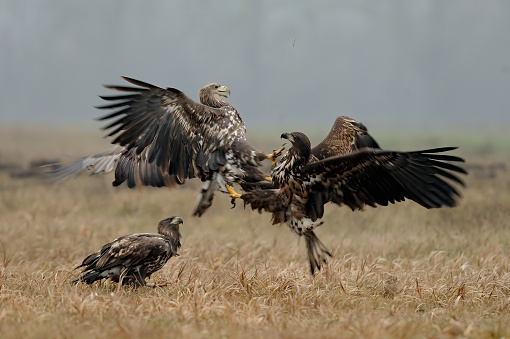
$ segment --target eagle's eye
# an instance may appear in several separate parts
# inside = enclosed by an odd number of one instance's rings
[[[219,85],[215,84],[217,85],[214,85],[215,89],[219,88]]]

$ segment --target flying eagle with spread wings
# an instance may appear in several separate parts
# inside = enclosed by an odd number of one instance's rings
[[[297,234],[305,237],[310,267],[312,274],[327,262],[327,256],[331,256],[325,245],[318,239],[313,230],[323,223],[324,205],[329,202],[348,206],[353,210],[361,210],[367,205],[373,207],[379,205],[384,206],[409,199],[426,208],[454,207],[460,194],[454,185],[464,186],[463,182],[456,174],[467,174],[466,170],[454,164],[465,161],[458,157],[442,153],[456,149],[453,147],[444,147],[410,152],[390,151],[381,149],[362,123],[345,116],[340,116],[336,120],[330,132],[322,142],[313,148],[307,136],[300,132],[284,133],[280,136],[293,144],[271,173],[274,188],[257,188],[239,195],[231,186],[227,186],[235,207],[235,199],[240,198],[254,210],[271,212],[273,224],[285,223]]]
[[[226,192],[224,184],[241,181],[249,185],[265,186],[270,185],[269,178],[258,169],[264,159],[272,160],[281,154],[283,148],[270,154],[266,154],[259,151],[247,141],[245,126],[237,110],[225,100],[231,92],[228,88],[217,83],[209,83],[199,90],[200,104],[194,101],[175,88],[161,88],[132,78],[122,77],[127,81],[139,87],[107,85],[103,87],[127,93],[118,95],[100,97],[110,103],[96,108],[115,110],[99,119],[111,121],[104,129],[114,129],[107,135],[114,138],[112,148],[51,172],[56,180],[76,175],[86,170],[91,170],[92,174],[105,173],[115,170],[115,180],[112,184],[116,187],[124,182],[131,188],[139,186],[172,187],[184,183],[186,179],[197,177],[204,182],[193,213],[200,216],[211,206],[214,193],[217,189]]]
[[[70,283],[84,282],[90,284],[103,279],[109,279],[122,285],[130,285],[134,287],[145,286],[146,284],[145,279],[149,277],[155,272],[161,269],[171,257],[178,256],[177,250],[181,247],[179,225],[183,223],[183,219],[177,216],[173,216],[159,222],[158,227],[158,234],[142,233],[127,235],[118,238],[109,243],[105,244],[100,250],[87,256],[83,261],[76,269],[84,267],[81,276]]]

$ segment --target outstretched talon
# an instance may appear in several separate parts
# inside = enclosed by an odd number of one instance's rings
[[[235,191],[233,187],[227,184],[225,185],[227,189],[230,194],[232,199],[231,202],[233,206],[232,207],[233,209],[236,205],[235,200],[239,198],[241,198],[241,194],[240,194],[236,192]]]
[[[270,159],[272,163],[273,168],[274,167],[276,166],[276,162],[275,158],[276,158],[281,155],[281,154],[285,148],[283,145],[280,149],[273,151],[273,153],[266,155],[266,159]]]

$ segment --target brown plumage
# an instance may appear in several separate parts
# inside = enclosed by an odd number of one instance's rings
[[[80,277],[72,281],[72,283],[83,282],[89,284],[102,279],[110,279],[115,282],[136,287],[145,285],[145,279],[150,277],[150,275],[162,268],[171,257],[178,256],[177,250],[181,247],[179,225],[183,223],[182,218],[174,216],[158,222],[158,234],[142,233],[122,236],[103,246],[100,251],[91,254],[84,259],[81,265],[75,268],[84,268]]]
[[[199,91],[200,103],[193,101],[182,92],[174,88],[165,89],[137,80],[125,77],[123,79],[139,87],[114,86],[108,85],[104,87],[126,93],[112,96],[101,96],[101,98],[112,103],[97,107],[101,109],[113,109],[113,112],[99,119],[111,121],[104,129],[112,130],[108,135],[114,138],[112,143],[117,145],[110,149],[51,172],[56,180],[71,177],[85,170],[90,170],[92,174],[109,172],[115,170],[114,187],[126,181],[130,188],[138,186],[171,187],[184,183],[186,179],[198,177],[205,182],[195,208],[194,215],[202,215],[212,202],[214,191],[218,189],[225,191],[225,183],[241,180],[248,183],[264,181],[267,177],[257,168],[262,160],[275,157],[279,154],[267,155],[257,150],[246,140],[244,124],[236,109],[224,99],[231,93],[229,89],[216,83],[209,83]]]
[[[358,149],[365,147],[380,148],[376,141],[369,135],[366,127],[361,123],[355,120],[345,116],[340,116],[335,121],[328,135],[316,146],[311,150],[312,154],[312,160],[319,160],[338,155],[346,154]]]
[[[240,198],[253,209],[272,213],[272,223],[286,223],[296,234],[305,236],[312,273],[320,268],[330,253],[314,234],[313,229],[321,224],[326,202],[349,206],[353,210],[362,209],[366,206],[386,205],[410,199],[427,208],[451,207],[456,205],[456,199],[460,195],[452,183],[465,186],[456,174],[467,174],[465,170],[451,163],[464,161],[459,157],[441,154],[456,148],[446,147],[410,152],[386,151],[379,148],[378,144],[368,133],[364,125],[348,117],[339,117],[327,137],[316,147],[312,148],[309,140],[305,134],[299,132],[285,133],[281,136],[291,141],[292,146],[273,170],[272,179],[277,188],[273,189],[256,189],[240,195],[231,190],[232,198]]]

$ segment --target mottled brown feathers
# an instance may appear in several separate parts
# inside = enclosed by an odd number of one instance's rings
[[[83,282],[89,284],[102,279],[110,279],[116,282],[131,285],[135,287],[145,285],[145,279],[151,276],[151,274],[162,268],[167,261],[172,257],[178,255],[177,250],[181,247],[180,238],[179,226],[184,221],[179,217],[170,217],[159,222],[158,227],[158,234],[142,233],[123,236],[116,239],[111,242],[104,245],[101,250],[91,254],[84,259],[81,265],[75,268],[84,268],[80,277],[72,281],[72,283]]]
[[[316,146],[311,151],[315,159],[324,159],[333,156],[347,154],[354,150],[366,147],[379,148],[379,146],[375,140],[369,135],[366,127],[361,123],[351,118],[344,116],[339,116],[335,121],[328,135]]]

